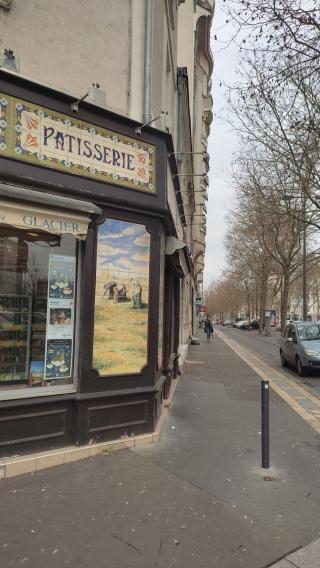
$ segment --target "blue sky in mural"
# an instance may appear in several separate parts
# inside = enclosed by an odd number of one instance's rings
[[[111,219],[106,219],[105,223],[99,226],[98,247],[97,255],[98,257],[98,267],[100,270],[132,272],[146,272],[149,265],[149,256],[150,236],[143,225]]]

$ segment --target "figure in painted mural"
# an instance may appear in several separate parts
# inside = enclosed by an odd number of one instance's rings
[[[114,299],[115,292],[114,291],[115,287],[117,286],[117,282],[113,281],[111,281],[104,284],[103,285],[104,292],[103,295],[104,297],[107,296],[107,299]]]
[[[127,293],[127,289],[125,284],[124,283],[120,283],[116,285],[114,289],[114,301],[117,303],[123,302],[127,302],[128,300]]]
[[[131,292],[133,303],[133,308],[139,309],[142,308],[142,288],[140,283],[138,279],[134,278],[131,278],[132,290],[132,294]]]

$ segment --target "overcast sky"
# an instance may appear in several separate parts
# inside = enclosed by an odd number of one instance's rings
[[[220,86],[220,82],[230,84],[235,80],[235,69],[238,59],[238,47],[234,44],[221,50],[222,43],[212,40],[215,34],[222,40],[229,36],[230,30],[224,30],[225,17],[220,7],[222,0],[217,0],[211,35],[211,48],[214,55],[213,88],[214,119],[211,128],[208,146],[208,150],[210,154],[210,164],[211,168],[209,174],[210,179],[207,224],[206,249],[204,279],[204,285],[207,286],[211,280],[219,277],[225,267],[223,242],[226,229],[226,213],[233,199],[233,193],[228,182],[228,174],[232,160],[232,155],[237,142],[235,135],[231,132],[229,127],[220,120],[225,104],[225,90]]]

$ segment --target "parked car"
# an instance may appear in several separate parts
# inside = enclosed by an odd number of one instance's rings
[[[252,319],[250,323],[250,325],[251,329],[259,329],[260,321],[259,319]]]
[[[307,375],[310,369],[317,368],[320,370],[320,322],[290,322],[286,327],[283,335],[281,339],[280,356],[282,366],[294,365],[297,369],[299,375],[303,376]]]
[[[245,321],[243,318],[237,318],[235,319],[237,320],[233,321],[232,325],[234,328],[238,326],[236,325],[242,322]]]
[[[250,324],[248,319],[244,320],[241,320],[237,322],[234,325],[235,328],[240,329],[250,329]]]

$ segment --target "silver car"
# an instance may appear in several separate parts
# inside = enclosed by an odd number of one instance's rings
[[[286,327],[281,340],[280,352],[281,364],[285,367],[290,364],[295,365],[300,376],[304,376],[308,374],[309,369],[316,368],[320,369],[320,323],[310,322],[291,322]]]

